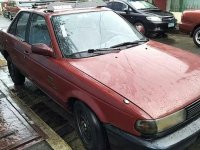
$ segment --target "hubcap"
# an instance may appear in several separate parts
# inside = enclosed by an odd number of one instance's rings
[[[195,38],[196,41],[199,45],[200,43],[200,30],[196,33]]]
[[[80,131],[80,133],[82,136],[85,143],[89,144],[92,138],[90,126],[89,122],[85,113],[81,111],[80,111],[78,115],[79,116],[77,120],[78,122],[78,127]]]
[[[145,33],[145,29],[143,25],[139,23],[136,23],[135,26],[136,29],[140,32],[144,34]]]

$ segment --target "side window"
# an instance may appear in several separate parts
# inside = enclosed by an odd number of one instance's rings
[[[128,5],[118,2],[115,2],[114,9],[116,11],[123,11],[128,8]]]
[[[15,35],[16,31],[15,33],[16,30],[17,20],[16,18],[13,23],[12,21],[12,24],[8,32],[9,33]]]
[[[25,40],[26,26],[27,28],[28,21],[30,14],[25,12],[23,12],[20,16],[18,22],[17,21],[16,32],[15,36],[16,34],[16,36],[21,38],[21,39]]]
[[[107,6],[108,8],[113,9],[114,9],[114,3],[113,2],[109,2]]]
[[[23,12],[20,14],[18,15],[20,15],[18,19],[14,21],[10,28],[9,33],[10,33],[24,40],[25,40],[26,27],[27,27],[28,22],[30,14],[31,13]]]
[[[33,14],[31,20],[30,26],[29,39],[29,43],[32,44],[43,43],[49,46],[50,46],[50,42],[51,43],[49,34],[46,22],[43,16],[37,15],[38,14]]]

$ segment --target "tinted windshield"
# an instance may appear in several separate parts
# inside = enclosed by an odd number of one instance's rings
[[[156,7],[150,3],[145,1],[130,1],[130,2],[134,8],[139,10],[140,9],[157,9],[157,7]]]
[[[139,40],[144,39],[144,38],[139,32],[120,17],[112,11],[103,11],[99,12],[82,13],[66,15],[56,16],[53,17],[53,22],[54,28],[60,48],[62,51],[64,56],[67,57],[75,53],[79,53],[91,49],[98,49],[109,48],[115,45],[126,42],[131,42]]]

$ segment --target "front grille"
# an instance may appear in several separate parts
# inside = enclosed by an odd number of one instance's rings
[[[200,100],[198,100],[198,101],[194,103],[186,108],[186,119],[188,120],[200,114]]]
[[[161,20],[164,22],[165,22],[169,23],[174,22],[174,17],[166,17]]]

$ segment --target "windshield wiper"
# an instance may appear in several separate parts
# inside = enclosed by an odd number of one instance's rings
[[[96,53],[94,54],[101,53],[106,53],[113,52],[117,52],[121,50],[120,48],[102,48],[98,49],[90,49],[89,48],[88,53]]]
[[[130,46],[135,45],[137,45],[141,43],[149,41],[149,39],[145,39],[143,40],[139,40],[131,42],[124,42],[113,46],[110,48],[113,48],[125,46],[132,45]]]

